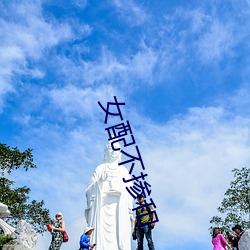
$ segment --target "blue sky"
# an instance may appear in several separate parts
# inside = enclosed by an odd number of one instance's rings
[[[0,142],[23,149],[32,148],[38,168],[27,173],[20,170],[12,174],[17,186],[26,185],[32,189],[31,198],[44,200],[52,215],[59,210],[63,212],[70,240],[62,249],[77,249],[79,238],[84,228],[85,188],[96,166],[103,162],[103,152],[107,139],[104,121],[104,115],[97,102],[105,103],[117,96],[118,100],[126,103],[122,111],[125,120],[129,120],[147,170],[160,222],[153,231],[157,250],[196,249],[211,249],[210,236],[208,231],[210,218],[214,215],[232,178],[231,169],[248,166],[250,158],[249,132],[250,118],[249,106],[250,100],[249,75],[250,0],[206,1],[150,1],[122,0],[98,1],[79,0],[65,1],[61,0],[7,1],[1,0],[0,5]],[[47,249],[51,236],[46,232],[38,241],[37,250]]]

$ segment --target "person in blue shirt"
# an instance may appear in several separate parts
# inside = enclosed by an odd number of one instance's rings
[[[80,249],[78,250],[90,250],[94,248],[96,244],[94,243],[95,244],[90,244],[90,236],[92,232],[95,229],[92,227],[86,227],[83,234],[80,238]]]

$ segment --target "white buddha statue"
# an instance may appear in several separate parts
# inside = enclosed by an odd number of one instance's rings
[[[238,243],[239,249],[240,250],[249,250],[250,248],[250,228],[246,230],[241,237]]]
[[[85,215],[88,226],[95,228],[91,236],[91,242],[96,243],[95,250],[102,250],[106,249],[115,250],[131,250],[131,232],[132,224],[134,219],[132,213],[133,203],[133,199],[126,189],[122,178],[131,179],[128,170],[123,166],[118,164],[121,160],[121,154],[120,150],[114,151],[111,146],[111,141],[106,146],[104,154],[104,163],[98,166],[92,176],[86,189],[87,207],[85,211]],[[121,148],[119,143],[114,143],[114,149]]]

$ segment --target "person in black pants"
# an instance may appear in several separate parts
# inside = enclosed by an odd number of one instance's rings
[[[139,250],[143,250],[143,242],[144,236],[145,234],[148,244],[148,249],[151,250],[155,250],[153,241],[152,236],[152,230],[155,225],[155,215],[156,214],[152,213],[152,220],[150,217],[149,212],[153,212],[153,207],[152,205],[148,205],[149,211],[147,209],[145,206],[144,196],[141,194],[137,196],[137,200],[142,208],[137,209],[136,211],[136,215],[140,217],[142,226],[138,226],[139,223],[137,217],[135,220],[134,226],[134,230],[132,236],[135,237],[136,235],[138,245],[137,249]],[[149,223],[152,221],[154,223]]]
[[[236,225],[231,229],[237,234],[231,234],[227,235],[231,238],[232,246],[233,244],[233,249],[238,250],[239,250],[239,248],[238,243],[240,239],[244,232],[241,226],[240,225]]]

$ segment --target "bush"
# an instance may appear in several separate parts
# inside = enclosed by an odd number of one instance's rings
[[[14,242],[14,238],[12,236],[8,235],[0,234],[0,247],[2,247],[4,245],[12,245]]]

